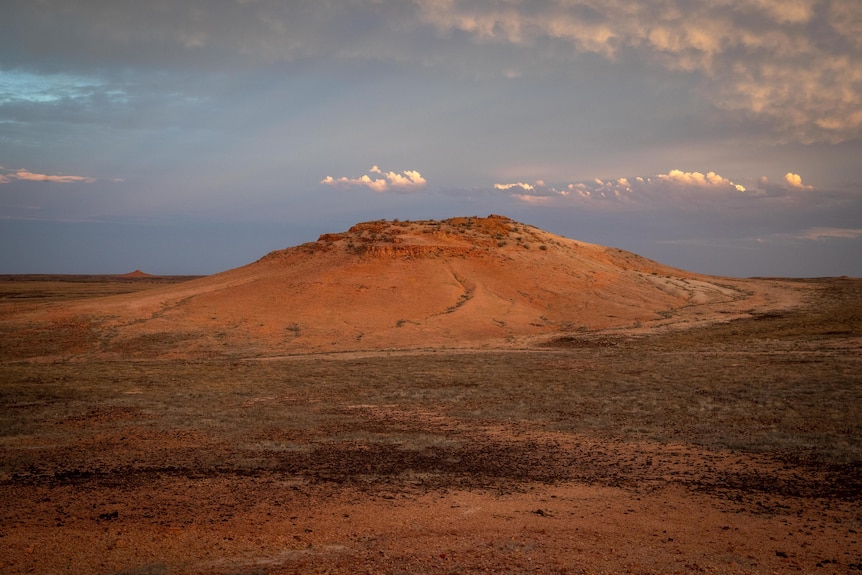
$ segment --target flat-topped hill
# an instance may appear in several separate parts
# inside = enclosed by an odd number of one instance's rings
[[[468,217],[436,221],[373,221],[355,225],[345,232],[321,235],[317,241],[275,251],[246,266],[204,278],[138,293],[4,313],[0,326],[6,336],[17,329],[19,353],[27,356],[208,357],[220,355],[250,357],[311,353],[400,349],[524,347],[611,330],[628,333],[727,319],[796,303],[800,284],[790,287],[780,281],[731,279],[703,276],[672,268],[622,250],[567,239],[505,217],[492,215],[486,218]],[[45,325],[52,325],[50,338],[39,330]]]

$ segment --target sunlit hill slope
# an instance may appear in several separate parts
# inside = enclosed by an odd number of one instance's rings
[[[375,221],[357,224],[346,232],[322,235],[317,241],[273,252],[249,265],[204,278],[139,293],[31,309],[8,315],[3,321],[5,338],[15,329],[21,355],[153,357],[273,356],[309,353],[396,349],[522,347],[609,330],[636,331],[708,319],[718,310],[727,318],[773,303],[761,288],[763,281],[707,277],[671,268],[628,252],[567,239],[501,216],[455,218],[442,221]],[[52,343],[40,352],[25,342],[47,322],[52,326]]]

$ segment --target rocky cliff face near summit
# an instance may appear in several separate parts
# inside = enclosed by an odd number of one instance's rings
[[[742,280],[701,276],[665,266],[625,251],[567,239],[498,215],[433,221],[375,221],[357,224],[344,233],[323,234],[317,241],[275,251],[246,266],[204,278],[140,293],[78,302],[33,313],[26,321],[51,321],[70,342],[66,355],[133,357],[259,357],[314,353],[442,348],[508,348],[538,345],[561,338],[584,337],[609,330],[629,333],[687,323],[732,318],[778,302],[763,280]]]

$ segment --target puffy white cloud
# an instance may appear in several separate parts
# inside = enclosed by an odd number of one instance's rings
[[[521,182],[513,183],[500,184],[498,183],[494,184],[494,188],[498,190],[507,191],[516,188],[526,191],[532,191],[536,188],[533,185]]]
[[[8,184],[15,180],[32,181],[59,183],[93,183],[97,179],[90,177],[66,175],[51,175],[31,172],[25,169],[13,170],[9,170],[0,166],[0,184]]]
[[[512,198],[522,202],[565,205],[574,204],[597,208],[655,208],[686,209],[735,202],[741,197],[754,198],[768,195],[773,196],[788,195],[795,191],[813,189],[809,186],[801,186],[801,180],[789,179],[788,184],[776,186],[768,183],[767,178],[761,178],[758,186],[751,190],[713,171],[702,172],[674,169],[665,173],[647,177],[639,176],[606,179],[595,178],[591,181],[572,182],[549,186],[539,179],[535,185],[523,183],[494,184],[494,189],[508,193]]]
[[[772,183],[764,176],[759,178],[757,186],[757,192],[761,194],[772,196],[789,196],[801,192],[814,190],[814,186],[804,184],[801,175],[793,172],[787,172],[783,178],[783,182],[779,183]]]
[[[794,188],[805,188],[805,187],[802,181],[802,177],[798,174],[788,172],[784,177],[784,178],[788,185]]]
[[[398,188],[411,188],[424,187],[427,183],[427,182],[418,171],[408,170],[399,174],[392,172],[385,173],[385,177],[391,187]]]
[[[511,198],[521,202],[533,204],[551,204],[558,198],[562,198],[568,195],[569,191],[565,189],[558,189],[552,186],[547,185],[544,180],[538,179],[534,184],[530,184],[522,182],[512,183],[494,184],[493,188],[499,191],[508,192]]]
[[[658,175],[657,178],[664,181],[684,185],[702,187],[732,187],[740,192],[746,192],[745,187],[737,184],[711,171],[705,175],[699,172],[684,172],[678,169],[674,169],[665,174]]]
[[[356,178],[343,177],[335,178],[327,175],[320,183],[326,185],[344,188],[364,187],[379,193],[388,191],[407,192],[422,189],[427,185],[427,180],[416,170],[407,170],[397,173],[392,171],[384,172],[375,164],[366,174]],[[368,174],[377,174],[381,177],[372,177]]]
[[[559,210],[573,209],[584,212],[642,215],[652,218],[665,218],[683,214],[695,221],[711,216],[733,223],[766,218],[774,223],[783,213],[789,226],[796,230],[804,228],[798,222],[804,222],[809,226],[804,233],[782,231],[775,236],[781,241],[805,239],[839,238],[850,239],[858,238],[858,228],[846,226],[862,209],[859,186],[819,188],[806,184],[798,173],[789,171],[781,182],[772,183],[765,177],[744,179],[753,183],[747,188],[714,171],[686,171],[674,169],[666,173],[649,176],[628,176],[549,184],[540,179],[534,184],[494,184],[493,189],[518,203]]]

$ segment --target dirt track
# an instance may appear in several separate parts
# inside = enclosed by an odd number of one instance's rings
[[[485,351],[340,354],[268,360],[37,362],[7,360],[2,366],[0,470],[0,566],[4,573],[240,574],[319,573],[852,573],[862,571],[862,329],[862,281],[819,280],[804,309],[760,314],[751,319],[650,335],[619,331],[568,336],[520,351]]]

